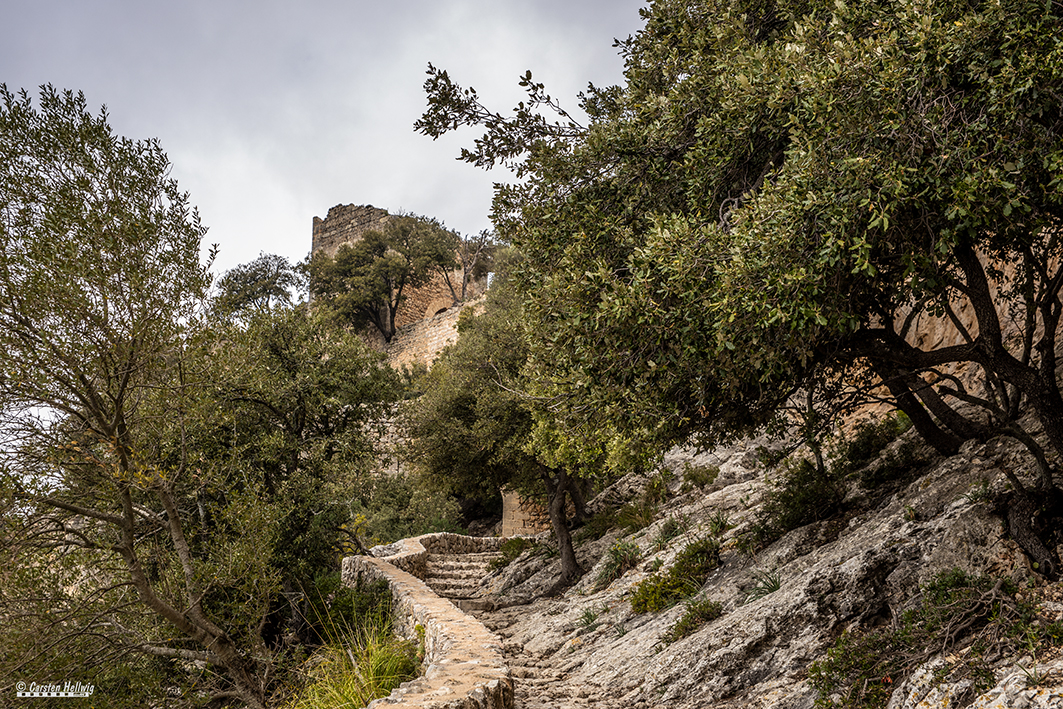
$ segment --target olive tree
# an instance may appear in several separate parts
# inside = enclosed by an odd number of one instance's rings
[[[299,650],[289,639],[295,597],[336,562],[350,508],[338,495],[338,486],[373,468],[372,431],[398,392],[398,377],[354,335],[294,308],[265,308],[229,324],[205,317],[210,274],[199,253],[205,229],[170,175],[170,163],[156,140],[136,141],[114,135],[104,111],[92,116],[84,96],[45,86],[36,105],[29,95],[0,88],[0,542],[6,556],[0,605],[5,650],[0,662],[4,682],[62,677],[98,685],[115,705],[143,706],[146,700],[187,705],[226,699],[261,708],[283,695],[287,658]]]

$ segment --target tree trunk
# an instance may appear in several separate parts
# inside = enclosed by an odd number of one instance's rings
[[[552,475],[550,470],[542,468],[541,476],[547,489],[548,499],[548,512],[558,546],[561,563],[561,570],[559,579],[546,595],[555,595],[578,580],[581,575],[581,570],[576,560],[569,529],[566,509],[567,495],[573,483],[572,479],[564,470],[556,471],[556,475]]]
[[[913,393],[903,376],[883,362],[873,362],[874,368],[893,397],[898,408],[906,414],[925,441],[943,455],[954,455],[964,440],[944,430],[936,423]]]

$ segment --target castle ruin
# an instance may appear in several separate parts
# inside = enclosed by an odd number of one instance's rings
[[[397,331],[391,343],[386,343],[378,332],[370,329],[362,333],[372,346],[387,353],[389,362],[397,368],[419,364],[428,367],[445,346],[455,341],[457,336],[457,321],[463,307],[476,306],[486,287],[486,280],[471,282],[466,302],[454,305],[454,297],[442,276],[437,274],[427,285],[405,291],[395,319]],[[391,216],[386,210],[367,205],[348,204],[331,207],[325,218],[313,217],[312,253],[323,252],[333,256],[342,244],[356,242],[365,232],[381,228]],[[451,275],[460,284],[462,275],[460,268]]]

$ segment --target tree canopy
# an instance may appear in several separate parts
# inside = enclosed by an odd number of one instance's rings
[[[525,254],[525,311],[540,333],[530,359],[575,415],[604,420],[662,444],[696,433],[711,440],[761,424],[809,381],[873,375],[938,450],[954,451],[963,439],[1005,433],[1026,442],[1041,471],[1037,485],[1050,490],[1055,480],[1041,443],[1063,455],[1063,404],[1055,374],[1063,226],[1063,42],[1063,6],[1038,1],[853,3],[799,0],[655,0],[643,12],[646,27],[618,45],[626,63],[624,86],[589,87],[580,104],[589,121],[581,126],[527,74],[521,81],[529,98],[510,114],[493,112],[439,69],[429,67],[429,107],[416,128],[434,137],[463,125],[481,125],[485,132],[461,157],[479,166],[507,165],[520,180],[496,187],[493,214],[497,232]],[[913,344],[913,326],[932,317],[953,326],[954,341],[923,349]],[[1020,403],[1037,413],[1040,440],[1017,422]],[[977,382],[956,375],[958,365],[978,373]]]
[[[400,392],[398,376],[356,336],[298,308],[256,308],[232,323],[206,317],[210,267],[199,260],[204,228],[169,174],[170,163],[156,141],[135,141],[114,135],[104,111],[92,116],[83,95],[42,88],[38,108],[26,92],[14,94],[0,87],[0,538],[6,561],[0,598],[4,649],[0,672],[18,677],[79,676],[107,691],[113,705],[143,706],[145,691],[176,705],[235,698],[257,708],[284,694],[287,663],[303,638],[297,598],[313,595],[320,575],[333,569],[354,506],[339,494],[375,470],[374,430]],[[182,700],[161,697],[166,685],[187,693]]]
[[[408,457],[414,465],[452,495],[486,501],[498,496],[503,485],[530,498],[545,498],[563,564],[559,584],[566,585],[580,576],[568,529],[567,500],[572,499],[578,520],[584,515],[584,496],[593,467],[549,455],[535,445],[534,433],[540,426],[549,427],[552,418],[547,407],[527,394],[530,382],[524,377],[529,351],[519,295],[503,268],[488,292],[481,314],[465,309],[458,323],[459,340],[442,352],[420,384],[423,394],[407,404],[402,418],[409,443]]]
[[[216,283],[217,293],[214,299],[213,308],[220,317],[227,318],[243,317],[253,313],[267,312],[276,306],[292,304],[292,290],[299,291],[306,285],[306,275],[282,256],[263,253],[253,261],[234,267],[221,276]]]
[[[396,332],[395,315],[408,289],[426,284],[438,271],[451,271],[456,265],[456,255],[460,240],[456,232],[447,229],[435,220],[409,215],[390,216],[379,230],[367,230],[356,242],[341,244],[334,255],[321,251],[312,254],[308,264],[311,292],[320,302],[324,302],[345,322],[356,327],[374,326],[389,343]]]

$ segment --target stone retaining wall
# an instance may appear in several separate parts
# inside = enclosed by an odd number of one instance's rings
[[[439,532],[372,549],[373,557],[359,556],[345,558],[342,567],[342,581],[349,586],[381,579],[388,581],[393,597],[396,633],[417,641],[419,627],[423,629],[425,652],[423,676],[402,684],[390,696],[371,702],[369,709],[397,706],[427,709],[512,709],[514,693],[510,671],[503,659],[500,639],[477,621],[458,610],[451,602],[436,595],[417,575],[425,575],[428,554],[454,554],[497,550],[501,540],[497,538],[479,538]]]

